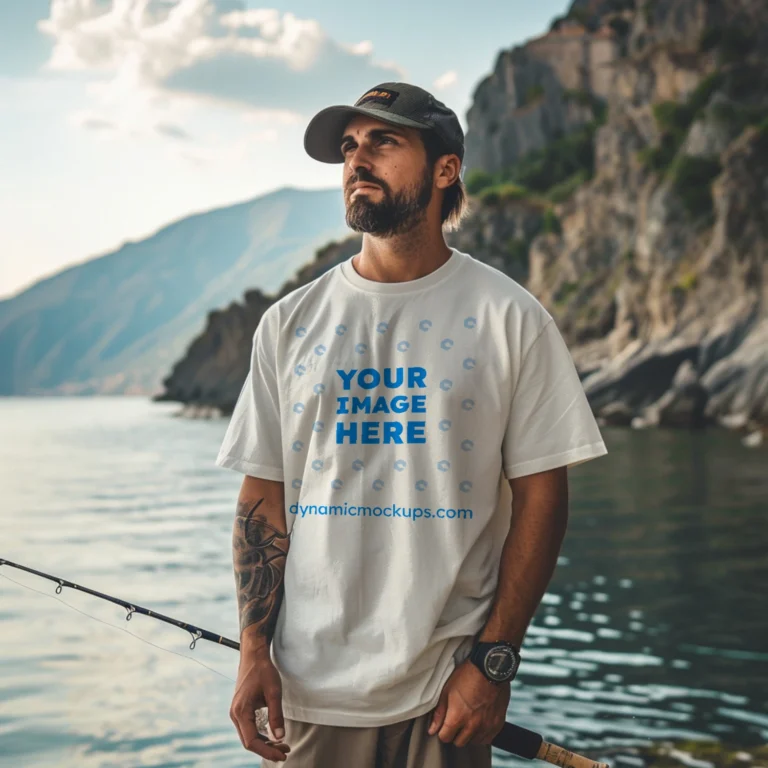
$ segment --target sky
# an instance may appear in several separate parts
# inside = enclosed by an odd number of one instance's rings
[[[167,224],[191,214],[247,200],[284,186],[312,189],[341,186],[341,166],[314,162],[303,150],[303,133],[312,115],[329,104],[353,104],[367,89],[390,80],[423,86],[456,112],[465,131],[474,88],[493,70],[498,53],[546,32],[552,19],[568,10],[569,0],[473,0],[391,0],[387,4],[334,0],[276,0],[267,6],[252,0],[0,0],[0,298],[8,297],[64,267],[112,251],[125,242],[141,240]]]

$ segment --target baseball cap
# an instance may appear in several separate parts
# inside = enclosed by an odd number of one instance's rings
[[[351,118],[360,113],[394,125],[433,131],[443,141],[447,153],[456,154],[463,162],[464,152],[464,134],[456,114],[426,90],[412,84],[400,82],[384,82],[365,92],[352,106],[337,105],[324,108],[311,119],[304,134],[304,148],[312,158],[324,163],[343,163],[344,159],[340,146],[344,128]]]

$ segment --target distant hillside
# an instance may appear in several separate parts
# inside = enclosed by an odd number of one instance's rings
[[[344,206],[341,191],[283,188],[253,200],[181,219],[141,242],[129,242],[113,252],[69,268],[0,303],[0,395],[65,394],[153,394],[161,390],[161,380],[174,360],[182,356],[189,341],[203,329],[208,311],[242,297],[246,289],[256,285],[274,290],[310,258],[318,246],[349,232],[344,221]]]

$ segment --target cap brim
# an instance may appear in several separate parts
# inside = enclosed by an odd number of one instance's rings
[[[325,163],[343,163],[344,159],[340,145],[344,128],[351,118],[360,113],[391,124],[424,130],[429,127],[409,118],[381,110],[342,105],[325,108],[316,114],[307,126],[304,137],[304,146],[306,151],[312,158]]]

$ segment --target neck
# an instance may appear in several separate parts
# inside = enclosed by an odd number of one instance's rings
[[[441,230],[435,231],[417,227],[410,231],[384,239],[364,233],[361,252],[352,259],[353,267],[363,278],[379,282],[402,282],[414,280],[427,275],[440,267],[450,258],[452,251],[446,244]]]

